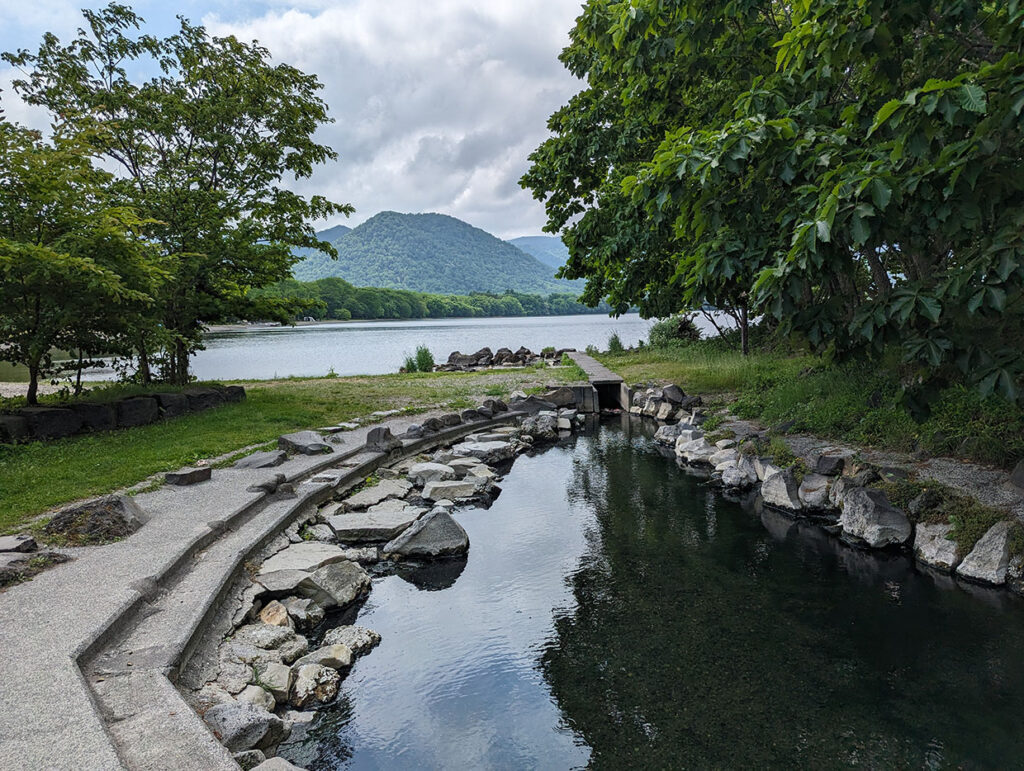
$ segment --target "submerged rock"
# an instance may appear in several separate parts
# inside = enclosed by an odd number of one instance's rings
[[[382,548],[385,554],[394,554],[406,557],[436,558],[466,553],[469,547],[469,538],[466,532],[445,508],[438,507],[432,510],[399,536]]]
[[[845,533],[863,541],[867,545],[873,548],[881,548],[892,545],[901,545],[911,537],[912,526],[903,512],[891,506],[883,490],[859,487],[849,490],[843,497],[843,511],[839,523]]]

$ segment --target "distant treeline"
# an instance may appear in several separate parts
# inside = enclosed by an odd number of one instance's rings
[[[546,296],[508,291],[500,294],[488,293],[473,293],[465,295],[441,295],[394,289],[355,286],[341,278],[331,277],[309,282],[288,280],[258,291],[258,296],[267,299],[307,300],[311,302],[310,309],[302,314],[320,320],[383,319],[565,315],[599,313],[609,314],[612,308],[604,303],[594,308],[579,304],[573,294],[551,294]]]

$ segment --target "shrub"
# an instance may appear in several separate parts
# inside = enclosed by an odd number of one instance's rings
[[[407,373],[413,373],[417,371],[417,363],[415,358],[410,355],[406,355],[402,368],[403,371]]]
[[[617,333],[613,333],[608,340],[608,352],[612,354],[620,354],[624,352],[625,348],[620,338]]]
[[[421,372],[432,372],[435,365],[434,359],[429,349],[425,346],[417,346],[415,358],[417,369]]]
[[[695,324],[691,315],[682,314],[667,318],[654,324],[648,334],[648,339],[651,346],[656,348],[679,347],[701,340],[701,332]]]

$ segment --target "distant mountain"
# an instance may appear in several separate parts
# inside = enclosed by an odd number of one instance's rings
[[[555,269],[562,267],[568,259],[569,255],[568,249],[559,237],[549,236],[526,236],[508,240],[509,242],[526,253],[530,254],[543,263]]]
[[[442,294],[466,294],[472,292],[502,292],[508,289],[531,293],[579,292],[582,283],[555,280],[554,269],[511,244],[453,217],[439,214],[402,214],[388,211],[379,213],[356,228],[331,240],[339,255],[336,261],[321,253],[303,254],[304,259],[292,269],[297,280],[309,281],[336,275],[358,286],[373,286]]]

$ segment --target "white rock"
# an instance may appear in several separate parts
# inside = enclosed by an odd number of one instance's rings
[[[1010,538],[1012,523],[1008,521],[1001,521],[992,526],[978,542],[956,570],[957,574],[967,578],[992,584],[999,585],[1005,584],[1009,562]]]
[[[800,501],[805,508],[812,509],[825,509],[829,504],[829,490],[831,483],[831,478],[815,473],[810,473],[805,476],[799,487],[798,495]]]
[[[912,526],[903,512],[892,507],[883,491],[875,489],[857,487],[845,493],[843,501],[843,510],[839,524],[846,533],[862,540],[870,547],[877,548],[905,543],[911,536]]]
[[[269,691],[264,688],[257,685],[249,685],[236,697],[238,701],[249,703],[268,712],[272,712],[276,706],[276,699]]]
[[[708,461],[711,465],[716,467],[725,463],[735,463],[738,457],[737,451],[732,449],[719,449],[712,454],[708,459]]]
[[[766,474],[761,489],[761,496],[766,504],[789,510],[800,510],[802,506],[799,495],[799,486],[791,469],[782,470],[772,467],[770,472],[766,468]]]
[[[567,418],[563,418],[561,417],[557,419],[557,429],[564,431],[572,431],[572,422]]]
[[[329,630],[323,638],[324,645],[344,645],[356,656],[362,655],[372,649],[382,640],[377,632],[364,627],[352,625],[345,625]]]
[[[417,484],[421,486],[428,482],[433,481],[451,480],[455,478],[455,470],[450,466],[443,464],[428,462],[423,463],[419,463],[411,467],[408,474],[409,478]]]
[[[940,523],[935,524],[919,523],[916,527],[914,546],[915,557],[922,562],[937,569],[949,572],[953,571],[960,562],[957,543],[949,538],[953,525]]]
[[[675,406],[670,402],[666,401],[661,403],[655,417],[659,420],[666,420],[670,418],[675,411]]]
[[[329,644],[311,652],[294,662],[293,668],[297,670],[306,665],[315,664],[333,669],[340,669],[350,667],[352,660],[352,652],[347,645],[339,644]]]
[[[723,439],[716,442],[715,445],[718,449],[722,449],[722,450],[736,447],[736,441],[733,439]]]
[[[294,672],[290,666],[277,662],[270,662],[261,666],[256,666],[256,675],[261,684],[266,687],[278,702],[285,702],[288,698],[294,677]]]

